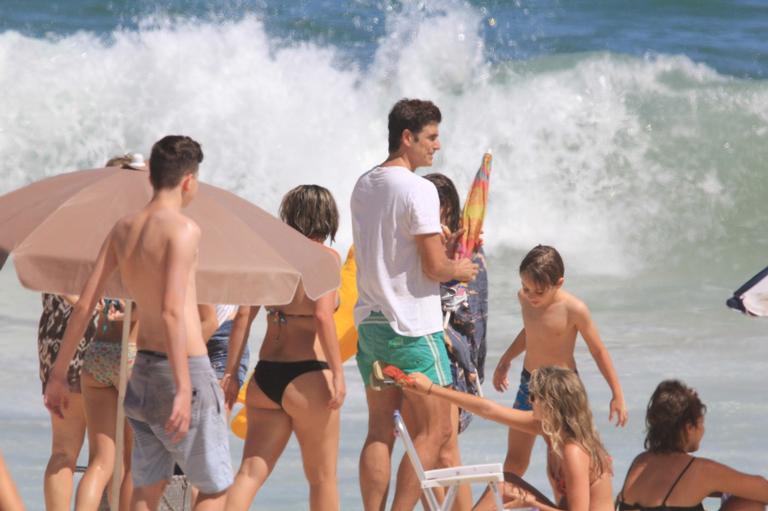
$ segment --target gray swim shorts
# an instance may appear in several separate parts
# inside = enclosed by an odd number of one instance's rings
[[[164,429],[165,424],[171,414],[175,392],[175,385],[169,362],[164,355],[139,350],[125,394],[124,408],[134,433],[132,460],[132,471],[135,487],[144,487],[172,478],[174,470],[174,464],[178,464],[190,482],[204,494],[213,494],[226,490],[233,481],[223,394],[216,379],[207,356],[192,357],[188,359],[192,391],[191,417],[189,431],[180,442],[174,443]]]

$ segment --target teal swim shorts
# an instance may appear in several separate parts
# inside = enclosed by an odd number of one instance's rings
[[[418,337],[400,335],[393,330],[385,316],[379,312],[373,312],[358,326],[357,364],[364,383],[368,386],[373,363],[376,359],[387,365],[394,365],[407,373],[418,372],[425,374],[437,385],[444,386],[452,384],[451,370],[442,331]]]

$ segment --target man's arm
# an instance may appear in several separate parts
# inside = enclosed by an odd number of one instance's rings
[[[50,373],[44,396],[45,406],[53,413],[63,418],[62,409],[68,406],[68,389],[66,380],[67,370],[79,343],[83,336],[93,313],[96,304],[103,293],[103,289],[107,280],[113,273],[117,267],[117,261],[112,244],[112,232],[110,232],[103,243],[97,258],[94,269],[86,282],[69,318],[56,361]]]
[[[610,405],[609,420],[612,421],[615,413],[617,425],[624,426],[628,418],[628,414],[621,385],[611,358],[600,337],[597,329],[585,304],[580,302],[575,305],[574,310],[577,330],[582,335],[597,366],[611,389],[613,395]]]
[[[446,255],[445,250],[440,233],[431,234],[416,235],[415,238],[418,248],[424,273],[431,279],[438,282],[447,282],[453,280],[466,281],[470,281],[474,279],[478,271],[478,265],[473,263],[468,259],[451,260]]]
[[[173,374],[176,391],[171,415],[165,426],[166,433],[173,435],[173,441],[179,441],[187,432],[189,427],[192,389],[189,374],[185,319],[185,306],[188,283],[197,255],[200,237],[200,232],[197,226],[189,222],[175,232],[168,241],[165,278],[161,316],[163,321],[168,359]]]

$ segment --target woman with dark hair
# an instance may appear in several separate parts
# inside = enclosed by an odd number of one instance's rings
[[[295,433],[301,450],[305,474],[310,486],[309,507],[313,510],[338,510],[339,502],[336,473],[339,438],[339,411],[345,396],[345,385],[339,347],[333,315],[337,305],[337,292],[330,292],[314,301],[299,291],[290,304],[268,308],[268,326],[253,377],[249,383],[246,397],[247,433],[241,466],[227,497],[226,510],[247,509],[276,464],[291,435]],[[280,214],[283,221],[320,245],[329,238],[333,241],[338,227],[338,213],[335,201],[327,189],[314,185],[302,185],[288,192],[281,203]],[[231,337],[227,366],[234,369],[240,359],[248,329],[244,334]],[[227,401],[233,403],[238,391],[234,385],[226,387]],[[336,251],[326,248],[338,258]]]
[[[658,385],[649,402],[646,415],[646,427],[645,452],[636,457],[629,469],[623,487],[617,498],[617,509],[621,511],[671,510],[680,511],[703,511],[702,499],[713,494],[725,495],[723,510],[763,510],[768,500],[768,480],[761,476],[744,474],[713,460],[695,457],[690,454],[698,450],[704,433],[704,416],[707,408],[700,400],[696,391],[677,380],[665,380]]]

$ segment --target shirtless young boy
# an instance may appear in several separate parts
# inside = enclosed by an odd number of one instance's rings
[[[86,283],[71,317],[45,395],[46,406],[55,414],[67,406],[66,367],[107,280],[117,270],[136,303],[139,323],[138,353],[126,393],[124,406],[134,432],[132,467],[135,487],[131,502],[131,510],[155,510],[176,462],[200,492],[195,507],[197,511],[223,509],[226,490],[233,480],[224,413],[223,396],[209,362],[198,315],[195,281],[200,230],[196,223],[180,212],[196,196],[198,167],[203,158],[200,145],[188,136],[166,136],[153,146],[150,161],[150,179],[154,192],[151,201],[141,210],[118,221],[107,237],[99,253],[94,270]]]
[[[509,383],[507,376],[512,359],[526,351],[519,388],[513,407],[522,410],[532,410],[528,397],[528,385],[532,371],[543,366],[559,366],[576,370],[574,351],[577,334],[581,334],[592,356],[613,394],[610,404],[609,420],[613,421],[615,415],[617,425],[625,426],[627,418],[627,411],[621,386],[610,356],[601,339],[587,307],[582,301],[562,289],[564,278],[564,266],[561,256],[553,247],[538,245],[527,254],[521,263],[519,271],[522,283],[518,296],[521,305],[524,327],[500,359],[493,375],[493,385],[500,393],[508,389]],[[508,435],[508,449],[503,469],[522,477],[526,471],[535,439],[533,435],[510,429]]]

